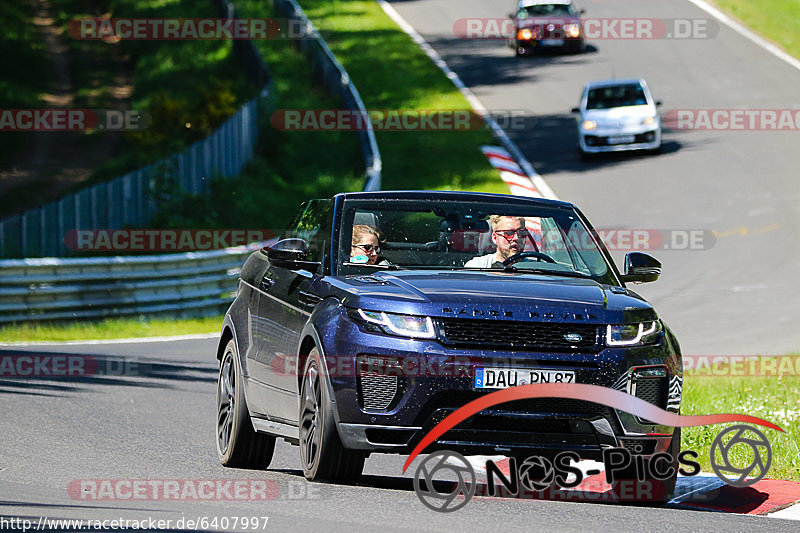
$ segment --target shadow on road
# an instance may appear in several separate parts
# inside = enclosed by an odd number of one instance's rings
[[[216,383],[218,369],[213,365],[197,365],[135,357],[103,355],[85,355],[53,351],[49,352],[31,352],[2,349],[0,353],[0,394],[12,394],[46,396],[54,396],[59,393],[81,392],[89,385],[122,386],[152,388],[174,388],[179,383]]]

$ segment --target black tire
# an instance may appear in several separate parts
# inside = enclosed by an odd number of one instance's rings
[[[673,457],[672,465],[675,471],[673,476],[665,480],[648,479],[643,482],[638,481],[635,471],[631,471],[630,475],[626,475],[612,483],[612,489],[618,500],[630,505],[653,506],[663,506],[674,497],[679,468],[678,457],[680,453],[681,429],[675,428],[668,453]],[[634,494],[651,494],[651,498],[641,498],[635,497],[631,499],[623,497],[624,493],[630,494],[632,486],[635,490]],[[622,487],[627,483],[627,488]]]
[[[583,150],[580,148],[578,148],[579,153],[581,161],[591,161],[595,157],[594,153],[587,152]]]
[[[303,472],[307,479],[313,481],[342,482],[351,482],[359,478],[363,470],[365,455],[345,448],[342,443],[337,430],[328,389],[325,382],[325,377],[320,371],[322,363],[318,349],[314,348],[310,353],[305,364],[301,389],[299,421],[300,453]]]
[[[217,404],[216,447],[220,463],[227,467],[258,469],[267,469],[272,459],[276,440],[274,436],[257,433],[252,426],[244,394],[244,385],[235,342],[231,339],[226,346],[220,365],[216,394]]]

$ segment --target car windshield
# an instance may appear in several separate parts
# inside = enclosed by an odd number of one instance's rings
[[[574,209],[530,204],[492,202],[381,200],[350,199],[344,203],[338,265],[339,274],[363,274],[366,270],[393,269],[502,270],[512,273],[537,273],[556,276],[590,278],[602,283],[616,284],[614,271],[599,248],[592,234]],[[504,266],[498,259],[502,258],[518,256]],[[505,247],[506,257],[499,251],[497,247]],[[496,231],[491,230],[494,221]]]
[[[643,87],[638,83],[633,84],[628,84],[593,88],[589,90],[587,101],[587,110],[604,109],[631,106],[647,105],[647,99]]]
[[[521,19],[527,18],[549,16],[563,16],[574,15],[575,13],[570,4],[541,4],[539,5],[533,5],[521,8],[518,13],[517,17]]]

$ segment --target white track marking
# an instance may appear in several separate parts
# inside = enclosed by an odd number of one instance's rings
[[[451,69],[441,57],[419,33],[385,0],[377,0],[384,12],[418,45],[445,74],[464,96],[475,111],[483,117],[496,136],[519,164],[545,198],[557,200],[557,196],[545,181],[535,170],[516,145],[492,117],[477,97]]]
[[[687,0],[697,7],[708,13],[724,24],[763,49],[797,69],[800,70],[800,60],[790,55],[754,32],[736,21],[713,6],[703,0]]]
[[[191,340],[201,340],[219,338],[220,333],[209,333],[205,334],[196,334],[172,336],[136,338],[115,339],[82,340],[60,341],[37,341],[15,342],[8,342],[0,343],[0,346],[18,347],[33,346],[85,345],[120,344],[145,343],[172,342]]]

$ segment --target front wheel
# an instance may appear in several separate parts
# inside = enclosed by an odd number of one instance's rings
[[[217,387],[217,407],[216,446],[219,460],[222,466],[257,469],[266,469],[272,460],[276,437],[257,433],[252,426],[244,394],[244,380],[239,367],[235,342],[231,339],[226,346],[220,365]]]
[[[314,348],[309,355],[306,362],[301,390],[299,420],[300,452],[303,471],[306,478],[313,481],[346,482],[356,480],[363,471],[365,455],[344,448],[337,430],[329,393],[324,376],[321,372],[322,362],[318,349]]]

